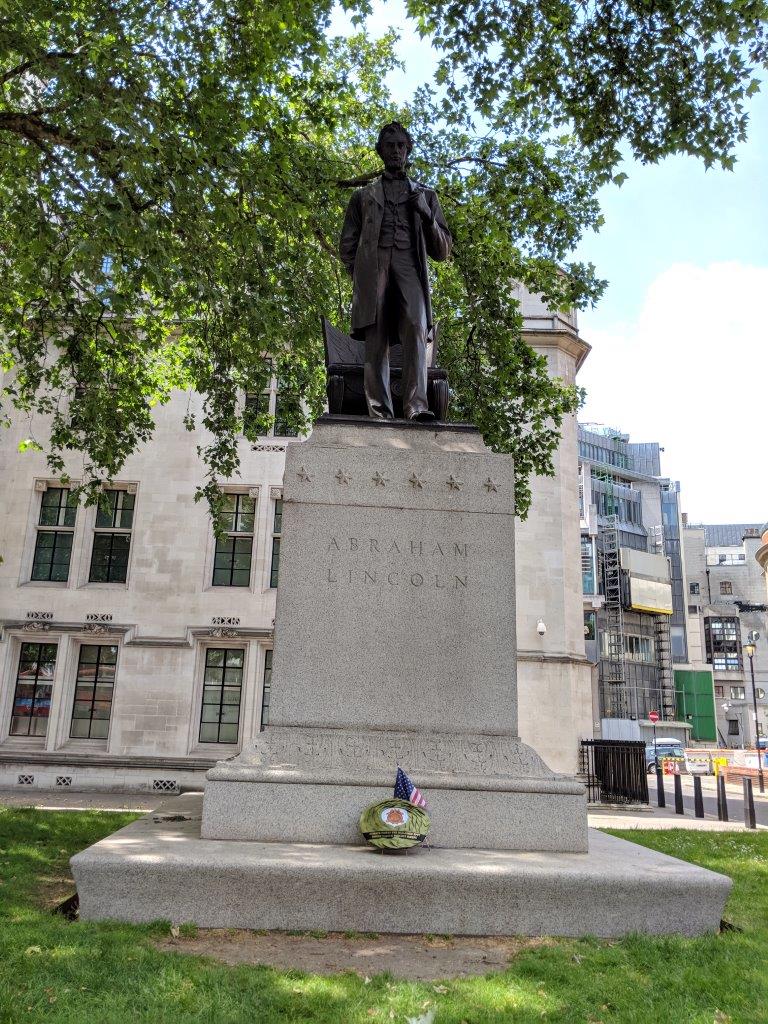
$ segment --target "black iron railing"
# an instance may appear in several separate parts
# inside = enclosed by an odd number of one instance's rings
[[[649,803],[645,746],[644,741],[628,741],[594,739],[581,741],[580,756],[580,772],[586,780],[589,802],[610,804]]]

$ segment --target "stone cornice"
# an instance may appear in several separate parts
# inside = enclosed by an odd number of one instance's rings
[[[525,325],[522,332],[523,338],[531,347],[538,348],[553,347],[563,351],[574,359],[577,373],[591,351],[591,346],[586,342],[565,323],[554,318],[558,326],[551,328],[538,328]]]
[[[518,662],[543,662],[582,665],[591,665],[586,655],[568,654],[552,654],[544,652],[532,650],[519,650],[517,656]]]
[[[215,639],[234,639],[238,640],[261,639],[271,639],[274,631],[272,627],[253,627],[215,623],[211,625],[187,627],[183,635],[173,636],[156,636],[138,635],[136,625],[97,621],[93,622],[60,621],[51,619],[10,619],[0,621],[0,627],[7,634],[73,634],[89,638],[96,637],[103,641],[116,640],[123,636],[123,646],[162,648],[191,648],[196,640]]]

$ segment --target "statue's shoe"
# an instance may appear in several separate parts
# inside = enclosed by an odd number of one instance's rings
[[[422,422],[431,422],[436,419],[435,415],[431,411],[427,410],[409,417],[409,421]]]

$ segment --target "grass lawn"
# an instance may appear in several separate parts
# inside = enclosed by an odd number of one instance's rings
[[[0,808],[0,1024],[21,1021],[88,1024],[181,1021],[262,1024],[282,1022],[384,1022],[434,1017],[434,1024],[483,1024],[489,1022],[595,1024],[768,1024],[768,834],[638,831],[615,834],[733,876],[735,884],[725,917],[742,930],[694,940],[634,937],[619,941],[565,940],[523,951],[504,973],[437,984],[396,981],[383,975],[366,982],[353,974],[317,976],[250,966],[230,967],[202,958],[156,951],[151,940],[168,933],[168,923],[149,926],[71,923],[49,910],[72,891],[67,864],[69,856],[137,816],[99,812],[41,812],[28,809]]]

